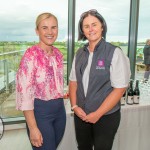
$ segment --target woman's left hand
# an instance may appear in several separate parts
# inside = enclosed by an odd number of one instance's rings
[[[100,118],[100,117],[97,112],[93,112],[91,113],[86,116],[85,116],[83,120],[86,122],[92,123],[95,124]]]

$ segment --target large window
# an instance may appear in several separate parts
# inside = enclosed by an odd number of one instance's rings
[[[19,63],[22,56],[27,48],[38,42],[38,38],[35,33],[35,20],[38,14],[45,12],[51,12],[57,16],[59,23],[59,33],[57,41],[55,44],[62,52],[64,55],[64,62],[66,65],[67,59],[67,48],[68,16],[68,0],[59,0],[55,1],[45,0],[42,1],[38,0],[9,0],[9,3],[7,0],[1,2],[0,9],[0,74],[0,115],[4,118],[15,117],[23,114],[19,111],[15,111],[15,78]],[[130,5],[130,0],[115,0],[111,1],[103,0],[93,0],[95,1],[87,0],[76,0],[75,21],[75,51],[83,44],[77,41],[78,33],[78,22],[81,14],[86,11],[90,9],[96,9],[102,14],[106,21],[108,29],[106,37],[107,41],[121,47],[124,53],[127,54],[128,46],[129,25]],[[136,55],[136,63],[135,78],[144,79],[145,66],[143,63],[143,48],[147,39],[150,39],[150,32],[149,28],[150,24],[149,20],[150,16],[149,11],[149,0],[140,0],[139,18],[138,41]],[[65,87],[66,85],[67,73],[65,64],[64,70],[65,74]]]
[[[135,71],[135,78],[141,80],[145,79],[144,78],[145,71],[146,67],[144,63],[144,58],[143,49],[146,44],[147,39],[150,39],[150,20],[149,22],[150,15],[149,11],[150,1],[148,0],[140,0],[139,18],[138,33],[137,51],[136,52],[136,61],[135,66],[136,64]]]
[[[103,0],[93,0],[95,1],[87,0],[77,0],[76,3],[76,38],[77,40],[78,33],[77,29],[78,25],[77,25],[81,14],[86,11],[92,9],[97,9],[97,10],[105,19],[107,24],[108,30],[106,37],[106,40],[122,48],[125,54],[127,54],[128,44],[129,20],[130,4],[130,0],[115,0],[111,1]]]
[[[12,0],[6,1],[1,1],[0,10],[0,66],[0,115],[4,118],[20,116],[22,115],[22,112],[15,110],[15,78],[19,63],[22,56],[27,48],[38,42],[38,38],[35,33],[35,20],[37,16],[41,13],[46,12],[50,12],[54,14],[58,18],[59,26],[59,33],[57,41],[54,45],[61,50],[64,55],[64,63],[66,64],[67,55],[67,32],[68,26],[67,28],[68,18],[68,0],[59,0],[55,1],[45,0],[42,1],[38,0]],[[66,70],[66,65],[65,65],[64,69]],[[65,75],[65,80],[66,78],[66,74]],[[63,71],[66,73],[66,72],[68,71]]]

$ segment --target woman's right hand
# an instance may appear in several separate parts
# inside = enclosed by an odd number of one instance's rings
[[[30,129],[30,140],[33,146],[39,147],[42,146],[43,142],[43,138],[41,133],[39,129],[37,127],[35,128]]]
[[[77,116],[83,120],[84,120],[84,119],[86,116],[86,114],[81,107],[76,107],[75,109],[74,107],[74,112]]]

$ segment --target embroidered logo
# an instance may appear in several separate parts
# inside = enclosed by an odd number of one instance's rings
[[[96,69],[105,69],[105,65],[104,60],[98,60],[97,64]]]

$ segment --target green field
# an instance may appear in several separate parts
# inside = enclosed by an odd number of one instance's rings
[[[34,42],[21,42],[15,41],[17,42],[0,42],[0,63],[3,60],[7,60],[9,64],[9,69],[12,70],[16,71],[20,62],[20,60],[25,50],[29,47],[38,43]],[[54,46],[55,46],[63,53],[64,57],[64,61],[67,62],[67,42],[55,42]],[[110,42],[113,44],[117,46],[121,47],[124,53],[127,54],[128,47],[127,43],[114,42]],[[144,46],[142,42],[142,46],[137,47],[137,52],[136,56],[138,57],[142,57],[140,58],[143,59],[143,46]],[[83,46],[83,43],[77,42],[75,44],[75,50],[76,52],[78,48]]]

